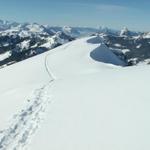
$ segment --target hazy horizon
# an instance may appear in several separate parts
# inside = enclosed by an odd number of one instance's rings
[[[150,2],[146,0],[141,1],[141,0],[134,1],[126,0],[127,1],[119,0],[120,1],[112,0],[78,0],[74,1],[70,0],[60,0],[62,1],[54,0],[56,1],[48,0],[28,0],[24,1],[16,0],[11,1],[7,0],[1,0],[0,5],[0,19],[5,20],[10,20],[15,21],[20,23],[27,22],[35,22],[41,24],[47,24],[51,26],[61,26],[84,27],[89,27],[96,28],[102,26],[119,30],[125,27],[129,28],[130,30],[139,31],[150,31],[150,25],[149,27],[150,22],[148,19],[150,11],[149,8]]]

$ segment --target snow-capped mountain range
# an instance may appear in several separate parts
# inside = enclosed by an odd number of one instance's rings
[[[54,28],[49,29],[51,28],[35,23],[31,24],[27,23],[21,24],[10,22],[4,21],[0,21],[0,66],[3,66],[11,64],[25,59],[36,55],[44,52],[58,46],[73,40],[74,38],[66,34],[62,31]]]
[[[133,65],[145,62],[146,64],[150,63],[150,33],[141,32],[137,32],[131,31],[124,27],[121,31],[117,30],[111,30],[113,29],[98,27],[100,28],[78,27],[71,27],[67,26],[63,27],[52,27],[48,25],[42,25],[35,23],[19,23],[11,21],[6,21],[0,20],[0,66],[3,67],[28,58],[44,52],[49,50],[80,37],[89,36],[99,34],[101,38],[103,38],[104,43],[118,56],[129,65]]]

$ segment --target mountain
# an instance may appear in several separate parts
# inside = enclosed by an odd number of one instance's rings
[[[20,24],[19,23],[12,21],[5,21],[7,20],[3,21],[5,20],[0,20],[0,31],[6,30],[12,28],[16,27]]]
[[[42,25],[35,23],[19,23],[8,21],[4,21],[0,20],[0,66],[3,67],[7,66],[12,64],[42,53],[61,45],[68,42],[80,37],[90,35],[95,33],[99,31],[98,30],[93,28],[89,28],[85,27],[86,28],[76,27],[51,27],[47,25]]]
[[[120,32],[120,36],[123,37],[137,36],[141,33],[131,31],[126,27],[124,27]]]
[[[150,86],[149,81],[150,65],[140,66],[124,67],[125,63],[118,58],[109,48],[105,46],[102,38],[93,36],[91,37],[81,38],[58,47],[52,50],[26,60],[7,67],[0,70],[0,77],[1,81],[0,92],[0,148],[2,150],[22,150],[26,149],[35,150],[49,149],[62,150],[98,150],[102,149],[111,150],[113,149],[130,150],[150,149],[149,139],[150,135],[150,119],[149,114],[150,100],[149,90]]]
[[[138,32],[130,31],[129,29],[125,28],[124,28],[119,32],[115,32],[99,33],[99,35],[102,39],[103,38],[104,43],[118,56],[123,60],[130,66],[131,65],[150,64],[150,50],[149,52],[150,46],[150,39],[149,32]]]
[[[77,37],[75,38],[82,37],[83,37],[91,35],[98,32],[99,30],[100,29],[85,27],[64,27],[62,28],[65,33],[68,33],[68,35],[71,35],[73,37]],[[68,32],[68,28],[70,28],[69,32]]]
[[[68,35],[61,31],[56,32],[48,29],[43,26],[36,23],[30,24],[29,23],[21,24],[5,22],[1,22],[0,27],[0,66],[10,65],[10,64],[26,59],[49,50],[65,43],[73,40],[74,38]],[[5,27],[6,26],[5,30],[3,27]]]
[[[132,31],[125,27],[121,31],[117,30],[110,29],[106,27],[93,28],[85,27],[71,27],[67,26],[61,27],[54,27],[47,25],[42,25],[35,23],[20,23],[5,21],[0,20],[0,67],[4,67],[23,60],[42,53],[73,40],[78,38],[95,35],[99,34],[98,35],[102,38],[104,43],[112,50],[112,52],[126,62],[127,65],[150,64],[150,36],[149,32],[138,32]]]

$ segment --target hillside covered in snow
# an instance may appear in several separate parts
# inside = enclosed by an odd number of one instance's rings
[[[52,50],[39,55],[4,68],[0,70],[0,77],[1,81],[0,92],[0,150],[22,150],[26,149],[33,150],[41,150],[45,149],[60,150],[133,150],[149,149],[150,145],[149,140],[150,136],[149,131],[150,121],[149,117],[150,109],[149,80],[150,66],[148,65],[126,67],[126,62],[121,59],[108,48],[103,40],[100,36],[93,36],[75,40],[58,47]]]

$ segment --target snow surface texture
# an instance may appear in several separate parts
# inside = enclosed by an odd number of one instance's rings
[[[27,148],[30,150],[41,150],[45,149],[62,150],[126,150],[138,150],[150,148],[149,140],[150,136],[150,132],[149,128],[150,124],[149,113],[150,100],[149,91],[149,76],[150,70],[149,66],[123,67],[125,64],[114,55],[103,43],[99,37],[89,37],[74,41],[59,47],[53,50],[9,67],[0,70],[0,78],[8,80],[1,80],[2,84],[0,88],[0,119],[0,129],[7,129],[2,131],[1,136],[0,149],[4,150],[21,149]],[[17,114],[11,124],[6,125],[7,119],[13,114]],[[19,76],[15,77],[17,73]]]
[[[43,118],[43,113],[44,115],[45,110],[48,105],[50,101],[50,97],[47,94],[47,87],[50,91],[50,86],[54,80],[47,67],[46,60],[47,62],[47,57],[45,57],[45,64],[43,64],[50,78],[50,81],[42,87],[38,89],[34,90],[34,91],[30,98],[26,99],[29,104],[22,109],[19,113],[14,115],[12,122],[7,129],[1,131],[0,134],[0,149],[5,150],[14,150],[21,149],[25,148],[25,147],[30,139],[31,135],[35,133],[35,132],[38,128],[40,123]]]
[[[1,131],[2,136],[0,142],[0,149],[5,150],[10,149],[12,150],[23,149],[23,148],[27,143],[29,139],[30,141],[30,136],[35,132],[39,125],[41,120],[43,119],[42,117],[42,113],[44,112],[49,101],[47,96],[45,92],[46,92],[46,86],[40,89],[36,90],[33,94],[34,94],[33,97],[30,98],[33,102],[28,106],[24,109],[18,114],[14,116],[13,121],[9,128],[3,131]]]

